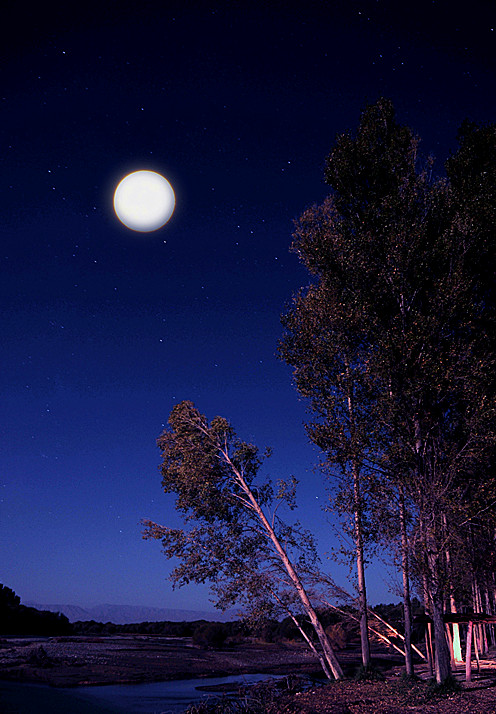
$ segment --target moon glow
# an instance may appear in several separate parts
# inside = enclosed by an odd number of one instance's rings
[[[150,232],[161,228],[171,218],[175,205],[175,196],[171,185],[163,176],[153,171],[145,170],[139,170],[125,176],[118,185],[114,194],[114,209],[118,218],[124,225],[132,230],[140,232]]]

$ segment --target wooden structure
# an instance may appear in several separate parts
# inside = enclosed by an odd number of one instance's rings
[[[455,654],[453,650],[453,639],[450,627],[456,624],[466,626],[465,651],[465,678],[468,683],[472,678],[472,649],[474,652],[478,670],[480,673],[480,656],[483,649],[481,633],[481,626],[488,624],[496,625],[496,616],[483,613],[446,613],[443,618],[446,624],[447,636],[452,663],[455,664]],[[432,624],[432,619],[426,615],[416,616],[414,621],[426,624],[426,648],[429,660],[432,667],[433,655]]]

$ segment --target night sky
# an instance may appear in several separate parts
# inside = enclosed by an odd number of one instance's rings
[[[191,586],[174,592],[166,579],[172,565],[161,555],[159,543],[142,541],[140,519],[146,517],[165,525],[180,526],[171,498],[161,493],[157,440],[175,403],[188,398],[210,418],[218,414],[229,418],[242,438],[275,449],[266,471],[277,478],[293,474],[300,480],[298,517],[316,533],[324,561],[346,587],[346,571],[325,558],[337,541],[324,511],[325,488],[315,469],[319,454],[309,445],[303,427],[307,410],[292,385],[291,370],[276,357],[281,315],[294,292],[310,280],[290,250],[292,222],[307,206],[324,198],[323,166],[337,133],[355,128],[364,105],[383,96],[393,99],[399,120],[413,127],[422,138],[421,150],[436,157],[438,171],[456,144],[457,128],[465,117],[481,123],[496,121],[495,60],[496,18],[493,2],[470,2],[460,11],[450,2],[250,2],[103,2],[72,10],[69,3],[29,10],[12,1],[3,16],[0,48],[1,152],[1,333],[0,580],[25,599],[45,603],[109,603],[208,609],[208,589]],[[154,169],[167,177],[176,192],[176,211],[167,226],[153,233],[132,232],[119,223],[112,209],[112,194],[120,178],[135,169]],[[397,600],[383,564],[368,569],[371,601]]]

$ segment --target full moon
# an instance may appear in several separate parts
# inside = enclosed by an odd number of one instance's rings
[[[153,171],[145,170],[139,170],[125,176],[117,186],[114,195],[114,210],[120,221],[127,227],[135,231],[144,232],[154,231],[165,225],[172,215],[175,205],[175,196],[171,185],[163,176]]]

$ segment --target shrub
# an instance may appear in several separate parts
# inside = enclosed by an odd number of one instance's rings
[[[262,682],[248,687],[239,691],[238,696],[234,698],[225,695],[219,698],[207,699],[192,705],[186,710],[185,714],[289,714],[295,711],[292,701],[284,698],[278,686],[273,683],[266,683]]]
[[[358,681],[380,681],[384,680],[384,675],[377,669],[371,665],[366,666],[362,665],[355,671],[354,679]]]
[[[197,645],[206,649],[220,649],[224,644],[228,634],[227,629],[222,623],[206,623],[206,624],[198,626],[193,634],[193,642]]]
[[[440,684],[439,684],[433,679],[427,683],[426,699],[433,699],[446,697],[461,691],[462,686],[454,676],[450,676]]]
[[[347,634],[345,628],[342,623],[337,623],[331,625],[326,628],[326,633],[333,648],[339,650],[345,649],[347,642]]]

